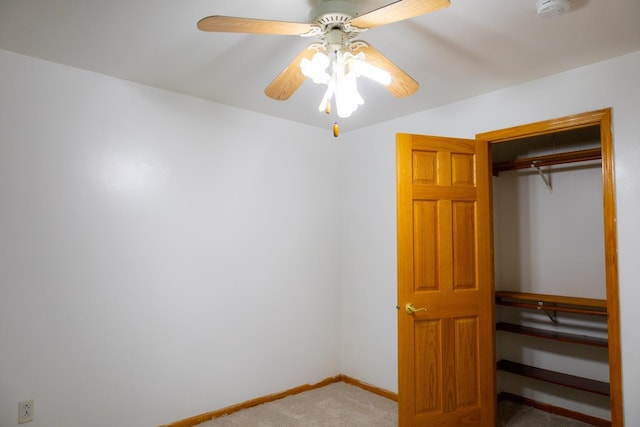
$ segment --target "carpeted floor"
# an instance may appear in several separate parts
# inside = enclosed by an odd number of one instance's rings
[[[534,408],[509,401],[503,401],[498,404],[498,427],[589,427],[593,425],[575,420],[548,413]]]
[[[338,382],[313,390],[294,395],[265,404],[243,410],[199,425],[199,427],[331,427],[388,427],[397,425],[397,406],[396,402],[343,382]]]
[[[291,396],[265,404],[246,409],[199,425],[198,427],[392,427],[397,426],[397,403],[393,401],[343,382],[338,382],[324,387]],[[586,427],[590,425],[506,401],[498,405],[498,427]]]

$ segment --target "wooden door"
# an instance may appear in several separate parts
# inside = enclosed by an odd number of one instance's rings
[[[488,144],[480,141],[402,134],[397,135],[398,306],[399,376],[399,427],[422,426],[495,426],[496,397],[495,378],[495,350],[490,207],[490,182]],[[410,314],[407,304],[413,304],[415,312]]]

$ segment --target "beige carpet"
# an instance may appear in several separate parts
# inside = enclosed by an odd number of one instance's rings
[[[498,408],[498,427],[539,427],[543,426],[564,427],[592,427],[592,425],[575,420],[552,414],[536,409],[516,403],[507,400],[499,403]]]
[[[397,406],[396,402],[343,382],[338,382],[324,387],[291,396],[272,402],[243,410],[199,425],[199,427],[341,427],[386,427],[397,426]]]
[[[393,401],[343,382],[339,382],[330,385],[243,410],[199,425],[198,427],[397,427],[397,403]],[[581,422],[550,414],[505,400],[498,405],[498,427],[585,427],[590,425]]]

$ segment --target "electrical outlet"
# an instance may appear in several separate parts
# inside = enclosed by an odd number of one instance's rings
[[[18,423],[21,424],[33,421],[34,415],[34,400],[27,400],[25,401],[20,401],[19,406]]]

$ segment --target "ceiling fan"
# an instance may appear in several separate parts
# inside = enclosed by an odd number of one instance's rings
[[[369,29],[423,15],[450,6],[450,0],[399,0],[369,12],[359,15],[353,2],[341,0],[327,0],[321,2],[311,10],[309,23],[266,20],[216,15],[203,18],[196,24],[199,30],[210,32],[223,32],[292,35],[317,38],[315,42],[308,45],[265,89],[266,95],[275,100],[287,100],[308,77],[316,83],[327,85],[327,89],[318,109],[330,113],[331,101],[334,97],[339,117],[348,117],[364,102],[357,91],[356,78],[363,75],[384,84],[394,97],[410,96],[418,90],[419,84],[389,59],[365,41],[355,39],[359,34]]]

